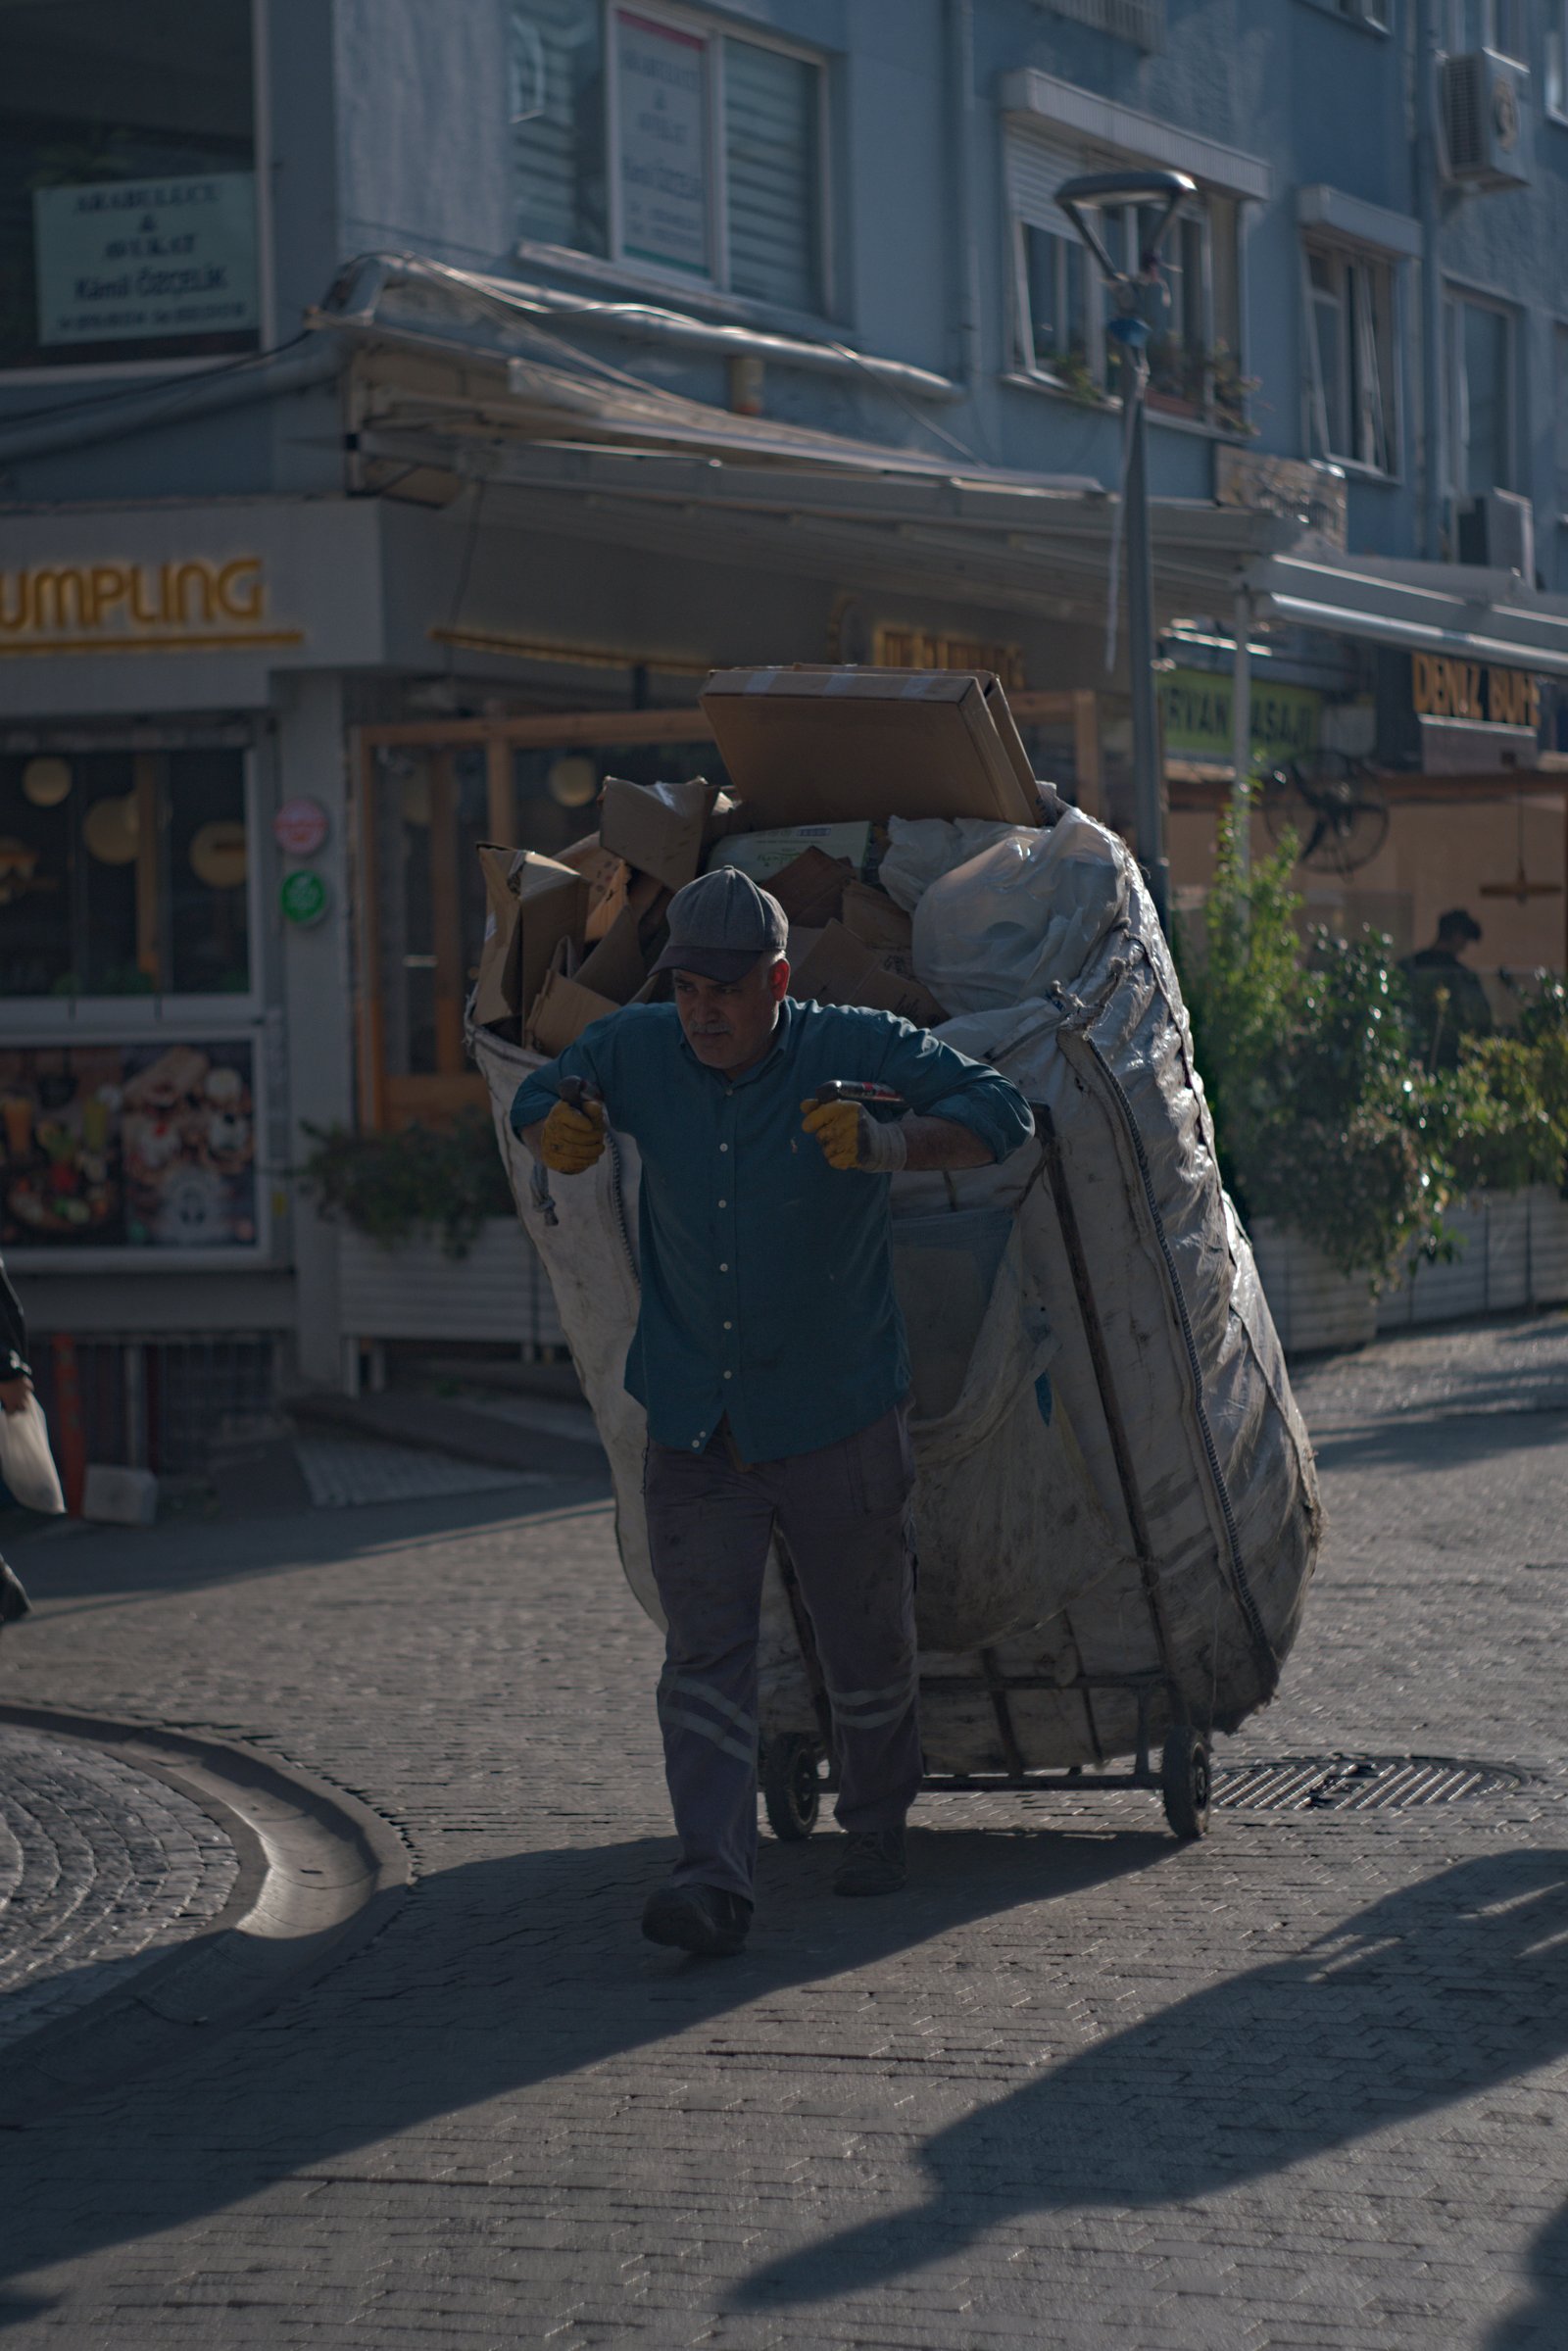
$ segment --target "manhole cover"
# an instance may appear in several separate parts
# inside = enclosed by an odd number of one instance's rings
[[[1278,1760],[1219,1768],[1215,1773],[1212,1802],[1216,1808],[1275,1811],[1332,1809],[1338,1811],[1402,1809],[1463,1800],[1518,1788],[1524,1776],[1502,1767],[1432,1757],[1378,1758],[1338,1755]]]

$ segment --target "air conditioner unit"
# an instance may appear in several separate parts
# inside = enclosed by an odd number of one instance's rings
[[[1457,553],[1461,563],[1518,572],[1529,586],[1535,584],[1534,512],[1529,498],[1502,490],[1494,490],[1461,503],[1457,517]]]
[[[1442,97],[1448,178],[1473,189],[1497,189],[1527,184],[1528,176],[1524,131],[1529,83],[1529,71],[1493,52],[1486,50],[1446,58],[1442,68]]]

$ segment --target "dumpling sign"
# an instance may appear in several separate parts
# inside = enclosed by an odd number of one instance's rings
[[[254,173],[221,172],[140,181],[116,181],[38,188],[32,196],[38,339],[45,346],[141,341],[242,332],[257,327],[260,318]]]

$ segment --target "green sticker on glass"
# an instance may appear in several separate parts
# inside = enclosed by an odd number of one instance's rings
[[[328,885],[320,874],[310,869],[297,869],[284,876],[280,887],[279,902],[283,919],[296,926],[305,927],[319,921],[327,910],[329,904]]]

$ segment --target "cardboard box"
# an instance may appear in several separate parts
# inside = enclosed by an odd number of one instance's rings
[[[848,863],[858,875],[864,865],[870,851],[873,826],[868,820],[836,823],[812,822],[729,836],[719,842],[709,860],[710,870],[723,864],[735,865],[762,887],[771,889],[773,878],[794,863],[809,849],[816,849],[828,859]]]
[[[622,901],[600,937],[595,937],[591,918],[585,934],[587,953],[556,958],[552,967],[618,1005],[631,1002],[643,986],[654,945],[662,931],[671,893],[653,876],[631,874]]]
[[[555,970],[548,973],[543,989],[535,1001],[524,1033],[524,1042],[532,1049],[554,1058],[595,1022],[620,1009],[619,1004]]]
[[[949,1015],[912,973],[897,968],[906,959],[893,951],[873,952],[838,921],[828,924],[798,969],[792,969],[788,992],[799,1000],[889,1010],[924,1028],[937,1025]]]
[[[673,892],[695,877],[703,860],[706,831],[718,795],[704,779],[661,784],[650,788],[612,777],[606,780],[601,797],[600,845],[625,860],[636,871],[656,877],[661,884]]]
[[[907,953],[912,941],[912,918],[882,890],[854,881],[845,891],[840,918],[853,935],[874,950],[890,949]]]
[[[799,927],[820,928],[840,916],[848,887],[856,883],[855,868],[847,859],[833,857],[813,846],[768,879],[765,887],[780,905],[792,929]]]
[[[584,940],[591,944],[604,937],[626,903],[632,878],[631,869],[624,859],[604,848],[597,832],[560,853],[558,861],[580,873],[589,887],[588,906],[584,929]]]
[[[581,939],[587,911],[588,886],[579,873],[554,859],[493,844],[478,845],[488,904],[474,1001],[474,1019],[483,1026],[517,1018],[535,1000],[560,942]]]
[[[862,818],[978,817],[1032,826],[1039,822],[1038,800],[1027,758],[997,679],[988,672],[785,667],[715,671],[700,697],[732,781],[758,828]]]

